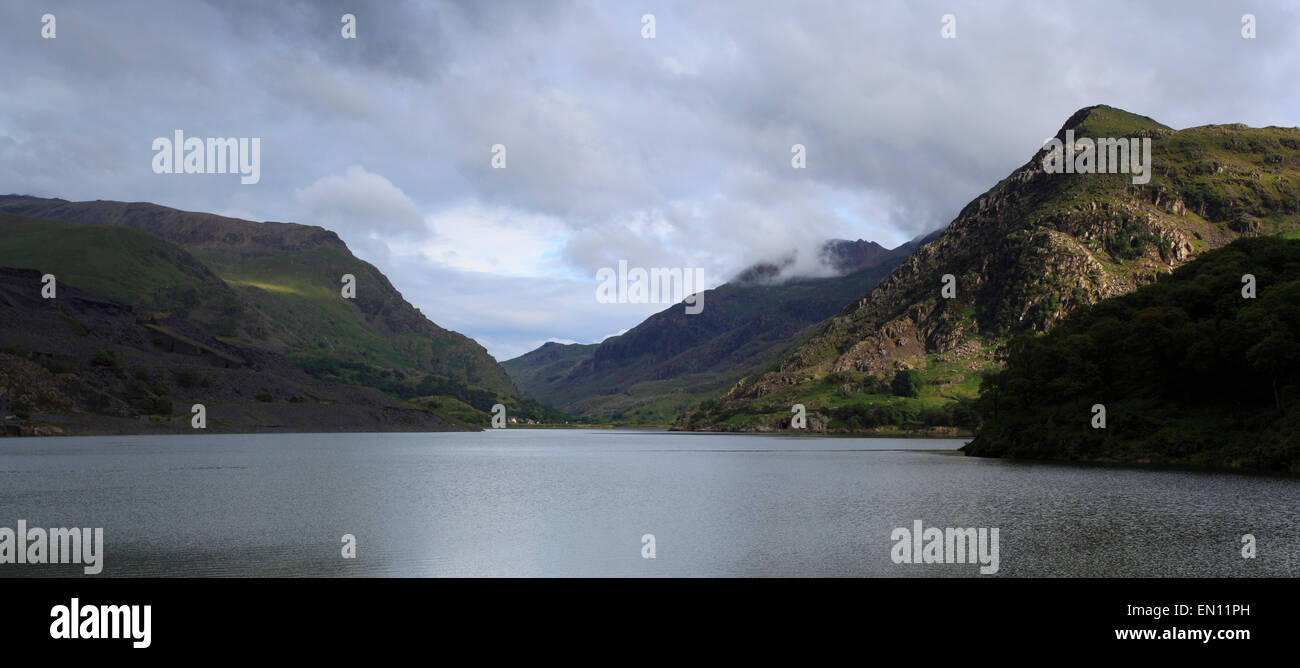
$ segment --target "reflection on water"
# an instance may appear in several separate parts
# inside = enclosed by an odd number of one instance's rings
[[[831,438],[593,430],[501,430],[480,433],[136,436],[0,440],[0,527],[104,527],[106,576],[975,576],[977,565],[893,564],[890,535],[895,527],[999,527],[1000,576],[1300,576],[1300,479],[1000,461],[956,456],[957,440]],[[0,576],[80,575],[81,567],[0,564]],[[1248,532],[1257,538],[1258,558],[1242,559],[1239,539]],[[345,561],[340,554],[344,533],[357,537],[357,559]],[[655,535],[656,559],[643,559],[641,536]]]

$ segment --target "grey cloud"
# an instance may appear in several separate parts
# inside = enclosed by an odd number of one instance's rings
[[[294,197],[303,205],[307,218],[337,229],[341,227],[360,226],[359,230],[348,229],[347,232],[362,231],[397,237],[425,237],[429,232],[418,209],[403,191],[382,175],[369,172],[361,166],[355,165],[347,168],[343,174],[323,177],[305,188],[295,191]]]
[[[1227,122],[1297,126],[1300,11],[1293,3],[1260,1],[1243,8],[1217,2],[1089,3],[961,2],[850,3],[831,0],[568,2],[232,1],[110,4],[15,0],[0,7],[0,191],[80,199],[147,200],[191,210],[252,212],[257,218],[331,225],[384,269],[409,278],[408,297],[440,322],[507,347],[554,337],[587,340],[636,324],[636,313],[593,308],[585,284],[544,279],[548,288],[517,288],[484,308],[471,297],[439,294],[422,276],[445,271],[386,254],[385,237],[419,235],[419,218],[467,205],[559,219],[571,233],[562,257],[580,277],[621,258],[662,266],[701,265],[719,280],[749,263],[795,249],[801,259],[827,236],[874,239],[889,246],[945,224],[968,202],[1026,160],[1079,107],[1100,103],[1122,107],[1176,127]],[[150,141],[179,127],[192,136],[263,137],[262,181],[253,187],[228,177],[160,177],[149,170]],[[410,204],[397,206],[380,191],[333,195],[316,188],[356,164],[391,183]],[[502,321],[494,309],[536,313],[540,302],[552,313],[549,327]],[[503,286],[480,275],[442,280],[483,298],[471,285]],[[1250,10],[1258,19],[1258,39],[1240,39],[1240,14]],[[49,11],[59,18],[59,38],[40,39],[40,16]],[[808,169],[794,171],[788,163],[793,142],[807,146]],[[491,170],[489,146],[507,145],[509,168]],[[358,40],[341,39],[339,16],[357,15]],[[940,39],[940,16],[957,15],[958,39]],[[642,13],[657,15],[657,39],[640,38]]]

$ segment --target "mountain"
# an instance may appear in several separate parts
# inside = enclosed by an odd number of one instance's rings
[[[144,233],[125,228],[95,227],[0,214],[0,258],[11,264],[23,264],[25,256],[50,269],[0,268],[0,433],[17,436],[74,433],[158,433],[190,431],[191,406],[203,404],[210,432],[301,431],[440,431],[466,428],[432,412],[404,404],[374,388],[323,382],[310,377],[281,354],[211,336],[183,316],[139,308],[108,295],[156,295],[164,305],[177,290],[194,289],[217,296],[189,312],[206,314],[237,299],[220,281],[184,251]],[[55,298],[42,298],[43,274],[55,272]],[[78,284],[94,286],[98,294],[79,289]]]
[[[705,293],[703,312],[688,315],[680,303],[651,316],[625,333],[596,344],[548,344],[503,364],[525,396],[583,417],[647,423],[666,422],[705,397],[714,396],[743,376],[767,366],[799,339],[810,325],[827,318],[880,280],[922,243],[918,239],[890,251],[873,242],[834,240],[823,245],[820,259],[838,275],[821,278],[782,278],[782,273],[793,261],[793,257],[751,266],[731,281]]]
[[[188,429],[188,402],[226,406],[214,415],[212,429],[228,431],[293,430],[439,430],[485,425],[493,403],[504,403],[513,417],[555,420],[562,415],[519,396],[505,371],[473,340],[435,325],[407,302],[375,267],[354,257],[334,233],[322,228],[286,223],[258,223],[140,203],[81,202],[12,196],[0,197],[0,262],[6,299],[0,300],[0,393],[33,419],[19,430],[45,426],[81,433]],[[57,299],[40,299],[42,274],[57,278]],[[356,298],[346,300],[339,292],[344,273],[356,277]]]
[[[981,376],[997,368],[999,351],[1009,338],[1021,333],[1047,331],[1074,309],[1134,290],[1207,250],[1222,247],[1238,237],[1264,235],[1296,236],[1300,231],[1300,129],[1218,124],[1175,131],[1151,119],[1107,106],[1081,108],[1066,121],[1056,136],[1151,139],[1151,181],[1137,185],[1128,173],[1048,173],[1043,166],[1046,148],[964,208],[938,238],[923,246],[877,286],[824,323],[769,370],[740,380],[718,400],[680,417],[674,428],[708,430],[763,430],[788,428],[793,403],[806,405],[811,430],[856,430],[854,421],[864,426],[923,427],[943,418],[939,413],[976,396]],[[945,274],[955,278],[955,298],[941,297]],[[965,406],[953,418],[974,425]]]
[[[1208,251],[1151,284],[1071,313],[1044,336],[1020,335],[1010,343],[1004,369],[985,378],[979,404],[981,422],[977,437],[964,448],[967,454],[981,456],[1177,464],[1300,472],[1300,239],[1241,238],[1223,248]],[[1254,296],[1243,296],[1246,274],[1254,278]],[[1105,423],[1094,422],[1104,408]]]
[[[545,392],[547,385],[557,379],[566,375],[579,363],[591,358],[599,344],[563,344],[555,342],[547,342],[540,347],[519,357],[504,361],[502,365],[511,376],[519,390],[524,396],[533,396],[533,392]]]
[[[435,374],[495,392],[515,395],[515,387],[504,370],[472,339],[437,326],[406,301],[377,268],[353,256],[334,232],[315,226],[273,222],[260,223],[203,213],[187,212],[147,203],[78,202],[17,196],[0,197],[0,212],[100,226],[120,226],[142,231],[185,250],[219,283],[215,290],[200,290],[193,284],[171,290],[149,285],[145,291],[119,290],[105,293],[133,304],[172,309],[211,309],[189,314],[204,331],[291,356],[312,370],[325,363],[344,361],[372,367],[379,373],[386,369]],[[26,248],[21,255],[0,256],[0,265],[26,266],[60,258],[34,254],[37,248]],[[340,298],[342,275],[356,276],[356,299]],[[61,265],[75,271],[75,261]],[[100,261],[105,270],[119,269]]]

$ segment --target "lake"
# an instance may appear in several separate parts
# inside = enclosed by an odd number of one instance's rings
[[[105,576],[978,576],[978,564],[965,563],[893,563],[893,530],[912,526],[999,529],[998,576],[1300,576],[1300,479],[1284,477],[1003,461],[959,456],[962,440],[804,437],[624,430],[506,430],[473,433],[130,436],[0,439],[0,527],[103,527]],[[81,575],[80,565],[0,564],[0,576]],[[1242,558],[1242,535],[1254,535],[1257,558]],[[356,559],[341,557],[344,534],[355,536]],[[653,534],[654,559],[642,558],[645,534]]]

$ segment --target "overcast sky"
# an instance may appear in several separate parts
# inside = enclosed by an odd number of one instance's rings
[[[1104,102],[1180,128],[1215,123],[1300,126],[1300,2],[848,2],[843,0],[566,2],[535,0],[440,2],[77,2],[6,0],[0,8],[0,193],[148,202],[251,219],[301,222],[335,229],[358,256],[379,266],[406,297],[437,323],[476,338],[502,361],[550,340],[594,342],[632,326],[664,305],[598,304],[594,295],[600,267],[703,267],[711,287],[754,261],[795,253],[799,271],[815,271],[813,249],[827,238],[870,239],[890,247],[947,224],[962,206],[1020,165],[1079,108]],[[179,130],[196,137],[261,137],[261,181],[247,186],[235,175],[157,175],[151,169],[153,139]],[[1257,39],[1242,39],[1242,14],[1255,15]],[[806,146],[807,169],[791,168],[793,144]],[[357,39],[343,39],[341,15],[356,16]],[[506,146],[506,169],[492,169],[492,145]],[[42,15],[55,15],[56,38],[42,39]],[[943,15],[955,15],[956,39],[941,37]],[[654,14],[655,38],[643,38],[644,14]]]

